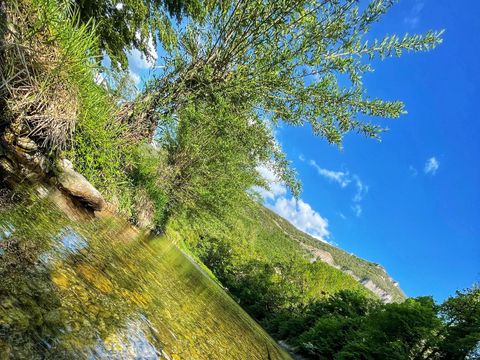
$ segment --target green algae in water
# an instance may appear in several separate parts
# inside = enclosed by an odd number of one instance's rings
[[[118,219],[96,220],[80,223],[72,222],[45,201],[36,201],[0,213],[0,359],[192,359],[282,359],[289,358],[263,330],[217,285],[196,268],[172,243],[163,238],[154,238],[138,233]]]

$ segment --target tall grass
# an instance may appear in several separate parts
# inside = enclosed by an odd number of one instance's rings
[[[98,59],[94,58],[97,42],[94,23],[81,24],[69,1],[61,0],[10,0],[6,5],[7,22],[5,39],[1,43],[5,61],[1,66],[1,89],[7,105],[2,115],[9,122],[20,122],[30,136],[40,143],[43,151],[54,159],[58,157],[68,157],[74,164],[75,168],[106,195],[111,200],[116,199],[122,208],[130,207],[130,184],[126,170],[130,163],[130,146],[124,138],[125,128],[115,119],[119,110],[118,101],[106,88],[96,83],[95,78],[100,71]]]

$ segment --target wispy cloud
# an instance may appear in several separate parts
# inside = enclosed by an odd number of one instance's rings
[[[354,203],[355,202],[359,202],[362,201],[364,197],[368,192],[368,186],[364,184],[360,178],[356,175],[353,175],[353,179],[355,180],[356,192],[353,198]]]
[[[421,0],[416,0],[408,15],[404,18],[404,23],[408,25],[411,29],[413,29],[417,27],[420,21],[420,16],[423,9],[425,5],[425,2]]]
[[[358,175],[354,174],[350,175],[349,170],[341,171],[336,171],[327,169],[320,166],[313,160],[308,160],[308,162],[302,154],[298,157],[301,161],[306,162],[311,166],[316,169],[318,174],[332,182],[337,183],[342,188],[347,188],[351,183],[355,188],[355,192],[352,198],[352,210],[357,217],[361,216],[362,212],[361,204],[360,203],[368,192],[368,186],[362,181]]]
[[[418,175],[418,171],[414,166],[410,165],[409,168],[410,173],[412,177],[416,177]]]
[[[354,203],[351,207],[351,208],[354,213],[356,217],[360,217],[362,213],[363,210],[360,204],[356,203]]]
[[[439,168],[440,164],[436,157],[430,157],[426,162],[424,166],[424,172],[425,174],[436,175],[436,173]]]
[[[356,175],[353,176],[354,180],[355,180],[356,192],[352,200],[353,201],[353,205],[351,207],[356,217],[360,217],[361,216],[363,211],[362,207],[360,203],[368,192],[368,186],[364,184],[360,178]]]
[[[299,229],[305,232],[321,241],[327,242],[330,235],[328,228],[328,220],[322,216],[316,211],[308,203],[301,199],[297,199],[287,194],[287,188],[285,184],[279,180],[272,170],[267,166],[260,166],[256,168],[268,184],[268,189],[257,187],[253,189],[263,197],[266,206],[290,222]]]
[[[314,160],[310,160],[309,159],[308,164],[316,169],[319,175],[320,175],[331,181],[338,183],[342,188],[344,188],[352,181],[350,180],[348,172],[339,171],[335,171],[327,169],[320,167]],[[305,161],[304,157],[302,155],[299,157],[301,161]]]

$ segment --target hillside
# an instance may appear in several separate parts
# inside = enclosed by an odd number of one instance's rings
[[[289,249],[293,248],[301,253],[313,262],[318,261],[322,261],[332,266],[353,277],[365,287],[377,295],[385,302],[398,302],[404,300],[406,297],[396,281],[391,278],[380,264],[370,262],[350,254],[339,248],[318,240],[296,228],[285,219],[266,208],[260,208],[258,215],[260,222],[272,232],[278,231],[279,228],[286,237],[285,242],[289,244],[279,244],[278,249]],[[272,238],[280,238],[276,236]]]
[[[201,263],[205,264],[213,274],[254,317],[261,318],[267,313],[274,310],[262,308],[261,303],[266,307],[287,308],[293,304],[300,304],[332,295],[343,290],[356,291],[368,297],[378,297],[384,302],[400,302],[406,298],[401,290],[380,265],[369,262],[349,254],[338,248],[322,242],[300,231],[287,221],[258,203],[252,203],[245,209],[237,213],[227,222],[218,222],[211,218],[189,220],[177,218],[169,223],[167,234],[179,243]],[[251,302],[250,306],[245,301]]]

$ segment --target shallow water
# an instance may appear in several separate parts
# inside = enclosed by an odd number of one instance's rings
[[[43,200],[27,205],[18,206],[12,210],[0,212],[0,358],[29,359],[276,359],[289,358],[261,328],[216,284],[199,270],[170,242],[163,238],[153,238],[137,233],[126,224],[117,219],[95,220],[79,223],[71,221]]]

